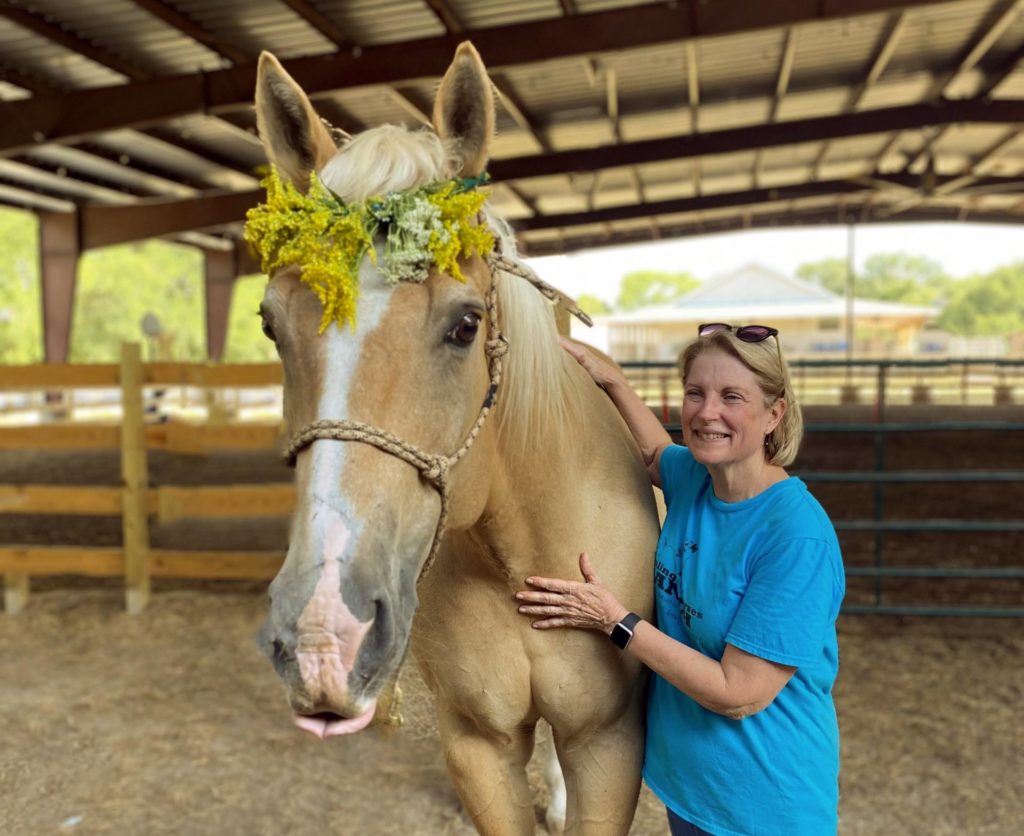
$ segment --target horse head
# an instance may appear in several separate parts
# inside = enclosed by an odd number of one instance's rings
[[[293,435],[289,451],[296,469],[297,502],[286,560],[270,588],[270,613],[261,633],[263,647],[285,684],[297,724],[321,736],[357,731],[372,721],[378,696],[402,663],[417,602],[417,583],[445,525],[464,528],[479,516],[486,500],[488,451],[496,444],[494,424],[485,420],[500,380],[504,342],[498,331],[494,279],[486,258],[494,242],[476,196],[495,122],[491,86],[476,50],[467,42],[459,48],[436,96],[433,130],[410,131],[392,126],[373,129],[337,145],[302,90],[269,53],[261,56],[255,97],[260,133],[275,172],[265,212],[250,215],[248,235],[257,246],[271,275],[261,307],[264,331],[274,342],[283,364],[285,422]]]

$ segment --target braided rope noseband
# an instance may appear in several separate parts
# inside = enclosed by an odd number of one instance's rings
[[[574,301],[543,281],[527,268],[495,252],[486,258],[492,273],[492,283],[486,298],[488,329],[485,351],[489,364],[490,384],[477,418],[460,447],[452,455],[430,454],[387,431],[359,421],[344,419],[325,419],[314,421],[294,434],[284,453],[287,462],[294,467],[298,453],[318,439],[327,439],[367,443],[412,465],[439,492],[441,503],[440,513],[431,547],[418,579],[422,580],[430,569],[438,553],[448,517],[450,495],[449,474],[452,467],[463,458],[475,441],[496,400],[502,376],[502,359],[508,350],[508,340],[500,332],[498,323],[496,274],[499,270],[511,273],[527,280],[551,301],[562,306],[586,324],[591,325],[590,317],[580,310]]]
[[[508,340],[499,332],[496,285],[493,281],[486,299],[488,333],[485,348],[490,374],[490,384],[477,418],[460,447],[452,455],[430,454],[387,431],[359,421],[326,419],[313,422],[294,434],[284,454],[290,466],[294,466],[298,453],[319,438],[367,443],[408,463],[420,471],[421,476],[438,491],[441,502],[440,514],[429,553],[419,576],[419,581],[427,574],[437,555],[448,517],[450,494],[449,473],[451,468],[464,457],[475,441],[495,402],[502,375],[502,359],[508,349]]]

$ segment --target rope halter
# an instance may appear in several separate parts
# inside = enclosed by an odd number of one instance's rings
[[[361,442],[371,445],[408,463],[420,471],[421,477],[438,491],[441,501],[440,514],[431,546],[418,580],[422,580],[433,565],[444,533],[449,510],[450,490],[449,476],[451,468],[464,457],[475,441],[496,400],[498,389],[502,376],[502,359],[508,350],[508,341],[500,332],[498,323],[496,282],[493,278],[485,303],[488,322],[488,330],[485,348],[490,374],[490,384],[476,420],[455,452],[449,455],[431,454],[383,429],[358,421],[343,419],[323,419],[312,422],[293,435],[284,454],[289,465],[294,467],[298,453],[318,439]],[[494,264],[488,259],[493,271]]]

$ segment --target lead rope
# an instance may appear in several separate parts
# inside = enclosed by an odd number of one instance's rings
[[[438,491],[441,502],[440,515],[428,556],[419,574],[417,583],[421,582],[432,566],[439,550],[448,517],[450,496],[449,473],[452,467],[463,458],[475,441],[494,404],[502,375],[502,359],[508,350],[508,340],[499,332],[496,285],[492,283],[485,304],[488,320],[488,338],[485,343],[485,353],[488,359],[490,374],[490,384],[477,418],[460,447],[450,455],[431,454],[383,429],[358,421],[343,419],[324,419],[313,422],[294,434],[286,449],[284,455],[289,465],[294,466],[298,453],[318,439],[328,439],[366,443],[403,460],[419,470],[422,477]]]

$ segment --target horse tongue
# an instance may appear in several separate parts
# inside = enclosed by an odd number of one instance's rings
[[[337,736],[351,734],[362,730],[368,726],[374,716],[376,708],[374,703],[365,713],[353,718],[343,718],[333,714],[321,714],[310,716],[293,714],[293,722],[299,728],[311,733],[321,739]]]

